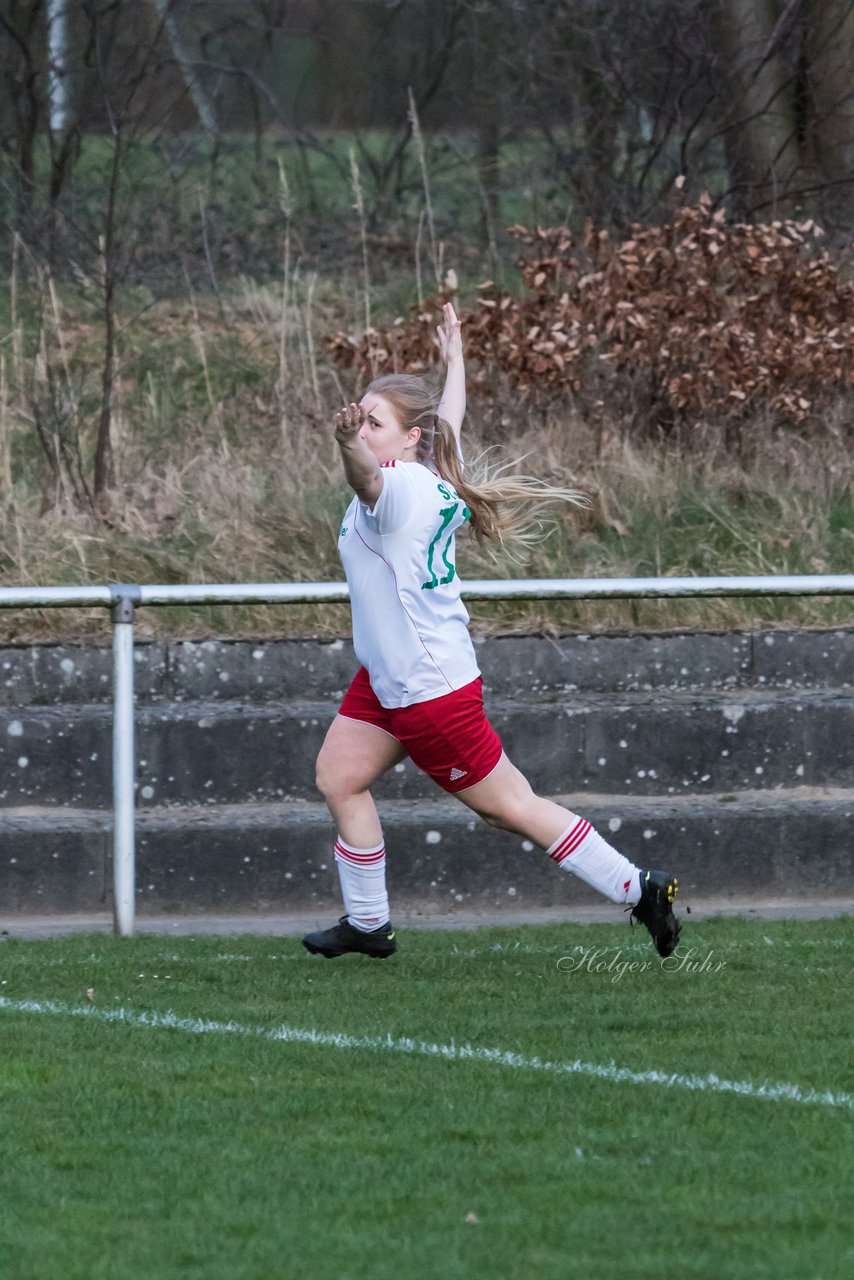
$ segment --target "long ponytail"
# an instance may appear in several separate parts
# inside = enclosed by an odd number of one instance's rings
[[[367,391],[381,396],[393,406],[405,431],[417,425],[421,431],[416,454],[417,461],[434,467],[441,477],[452,485],[471,512],[469,525],[477,541],[513,539],[525,543],[537,542],[542,535],[543,518],[554,503],[570,503],[582,506],[589,505],[586,496],[574,490],[545,483],[532,476],[508,473],[518,462],[512,459],[496,467],[489,463],[489,451],[463,465],[451,425],[437,414],[438,398],[421,378],[403,374],[392,374],[373,380]]]

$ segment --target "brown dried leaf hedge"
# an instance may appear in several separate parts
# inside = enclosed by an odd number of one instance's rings
[[[499,384],[531,402],[569,395],[584,400],[625,403],[626,387],[642,388],[652,416],[669,421],[696,416],[727,421],[762,409],[779,421],[812,422],[854,386],[854,287],[840,279],[837,265],[814,244],[822,232],[813,222],[778,221],[768,224],[730,224],[705,196],[696,206],[682,208],[668,225],[634,228],[632,238],[616,244],[606,231],[588,227],[579,242],[567,228],[530,230],[518,225],[508,232],[523,246],[518,262],[527,290],[521,298],[483,283],[475,308],[462,315],[468,360],[474,365],[473,388],[493,397]],[[436,364],[434,326],[439,297],[388,327],[359,334],[337,333],[325,340],[332,358],[367,379],[375,372],[419,371]]]

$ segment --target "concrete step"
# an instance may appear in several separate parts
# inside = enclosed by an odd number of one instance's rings
[[[676,692],[564,695],[549,701],[494,699],[488,712],[511,758],[521,764],[538,790],[676,795],[813,785],[854,787],[854,692],[779,690],[704,693]],[[313,764],[336,707],[328,699],[282,703],[185,702],[137,707],[137,795],[141,809],[169,804],[244,803],[292,798],[316,799]],[[0,808],[32,803],[87,807],[108,806],[111,794],[111,709],[106,705],[29,706],[0,714]],[[435,797],[436,786],[407,760],[377,784],[376,795],[386,800]]]
[[[475,648],[490,698],[590,692],[643,692],[673,690],[763,688],[854,689],[854,629],[831,630],[808,630],[609,635],[475,637]],[[136,691],[139,702],[296,699],[336,699],[347,687],[358,665],[349,640],[174,641],[152,642],[139,638],[136,647]],[[51,644],[0,648],[0,705],[14,708],[35,705],[109,703],[111,683],[110,646]]]
[[[684,901],[752,896],[780,900],[854,895],[854,873],[850,850],[854,789],[798,788],[771,792],[748,791],[706,797],[575,794],[559,797],[569,808],[582,813],[639,865],[672,867],[679,875]],[[137,838],[137,893],[140,914],[338,911],[338,882],[331,849],[333,830],[324,806],[302,800],[248,805],[216,805],[150,809],[139,814]],[[493,831],[452,798],[383,803],[382,815],[389,857],[389,883],[394,902],[409,911],[490,910],[565,907],[602,901],[572,876],[561,872],[538,850],[514,836]],[[109,909],[111,898],[111,818],[108,810],[28,807],[0,813],[0,922],[35,913],[87,914]]]

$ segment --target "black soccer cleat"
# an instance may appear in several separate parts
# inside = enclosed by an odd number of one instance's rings
[[[395,931],[389,922],[370,932],[364,932],[353,927],[349,922],[348,916],[344,915],[340,919],[338,924],[328,929],[308,934],[302,939],[303,946],[313,954],[319,954],[327,958],[335,958],[350,952],[365,954],[373,958],[386,958],[392,955],[396,949]]]
[[[636,920],[648,929],[655,947],[660,956],[666,957],[672,954],[679,941],[681,926],[673,914],[673,904],[678,892],[678,881],[676,877],[659,870],[640,870],[641,897],[631,911],[630,922]]]

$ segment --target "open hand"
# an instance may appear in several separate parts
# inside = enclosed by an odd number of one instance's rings
[[[340,409],[336,415],[335,422],[335,438],[339,444],[348,444],[354,441],[364,421],[364,413],[360,406],[351,402],[351,404]]]
[[[448,365],[453,359],[461,359],[463,355],[463,349],[461,335],[461,323],[457,317],[453,307],[449,302],[443,305],[443,322],[437,329],[441,353],[444,361]]]

